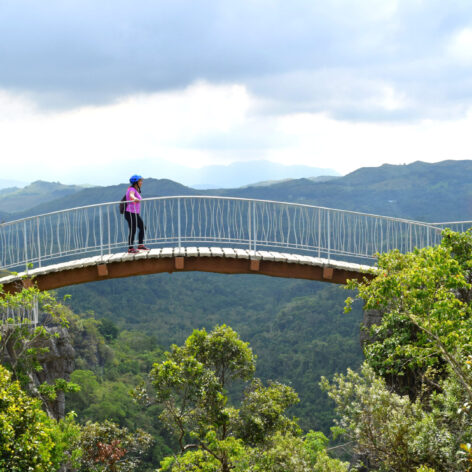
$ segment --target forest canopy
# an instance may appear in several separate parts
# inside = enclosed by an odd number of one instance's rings
[[[437,472],[456,471],[468,471],[471,467],[472,418],[470,409],[472,400],[472,232],[456,233],[445,230],[440,246],[414,250],[411,254],[402,254],[397,251],[379,255],[377,276],[373,281],[351,282],[351,286],[365,305],[365,310],[375,310],[382,315],[380,324],[372,326],[364,351],[366,359],[360,371],[348,370],[347,374],[338,374],[331,383],[325,378],[321,384],[335,402],[339,416],[338,424],[353,443],[360,467],[369,466],[368,470],[391,471],[433,470]],[[354,300],[348,299],[348,309]]]
[[[322,380],[322,387],[335,403],[337,415],[336,434],[342,433],[345,440],[336,451],[343,449],[349,455],[336,459],[324,433],[300,428],[304,418],[296,419],[292,412],[300,398],[292,385],[258,375],[253,347],[225,323],[195,330],[182,342],[163,349],[155,332],[134,329],[109,317],[101,319],[90,313],[75,314],[48,294],[41,295],[44,306],[69,337],[76,351],[76,369],[71,375],[43,385],[33,385],[51,344],[62,337],[62,331],[50,331],[44,327],[2,328],[2,362],[11,372],[2,371],[2,395],[11,399],[1,405],[5,432],[11,423],[15,434],[5,435],[0,459],[6,464],[22,460],[36,470],[56,470],[65,465],[71,470],[157,470],[176,472],[187,470],[225,472],[231,470],[266,472],[346,471],[349,457],[351,470],[445,472],[450,470],[467,472],[472,466],[472,234],[445,231],[440,245],[402,254],[397,251],[379,255],[375,279],[350,282],[346,308],[377,313],[381,321],[369,328],[364,346],[364,365]],[[326,344],[337,337],[324,326],[318,310],[329,312],[340,291],[332,288],[290,298],[276,314],[269,329],[257,332],[258,345],[273,344],[278,350],[278,363],[287,358],[299,377],[313,381],[317,374],[304,357],[307,350],[295,352],[311,335],[310,354],[326,364],[332,352]],[[51,417],[53,400],[64,393],[69,414],[61,418]],[[282,334],[290,324],[298,325],[300,334],[291,344],[281,344]],[[30,289],[15,297],[5,296],[2,303],[23,303],[38,294]],[[351,335],[356,323],[332,317],[346,336]],[[316,329],[326,340],[316,336],[307,316],[316,314]],[[242,317],[239,305],[228,317],[234,319]],[[25,412],[16,417],[12,404],[18,404]],[[11,458],[16,449],[24,451],[24,457]],[[276,361],[266,359],[265,363],[277,369]],[[138,404],[133,402],[129,394],[132,388]],[[32,419],[25,425],[20,421],[23,416]],[[302,290],[295,283],[290,290]]]

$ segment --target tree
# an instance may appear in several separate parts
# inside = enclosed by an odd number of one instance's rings
[[[472,236],[469,232],[460,234],[445,230],[441,244],[433,248],[417,249],[411,253],[401,254],[397,251],[380,255],[378,262],[379,274],[372,282],[351,282],[350,286],[357,290],[359,298],[365,302],[365,309],[377,309],[383,314],[382,323],[372,329],[372,341],[364,349],[369,363],[377,373],[388,379],[389,375],[408,377],[412,379],[401,393],[408,393],[412,399],[426,389],[435,390],[448,369],[452,369],[471,400],[470,380],[465,361],[472,353]]]
[[[360,373],[348,371],[347,375],[337,375],[332,384],[323,378],[323,387],[336,402],[340,425],[356,444],[355,450],[364,461],[382,470],[408,471],[432,468],[436,471],[469,471],[470,449],[467,445],[472,440],[472,423],[470,407],[472,399],[472,236],[470,232],[459,234],[446,230],[440,245],[403,254],[395,251],[379,256],[377,275],[372,281],[350,282],[350,288],[356,289],[367,310],[378,309],[383,316],[380,324],[372,326],[369,343],[365,347],[366,361]],[[348,309],[353,300],[348,299]]]
[[[143,455],[149,447],[151,443],[151,436],[140,429],[135,433],[131,433],[125,428],[121,428],[108,420],[102,423],[96,423],[88,422],[82,429],[79,437],[76,443],[76,447],[80,449],[81,453],[78,460],[79,464],[79,470],[86,472],[99,472],[103,471],[118,472],[128,472],[135,471]]]
[[[26,470],[44,472],[56,470],[56,466],[52,461],[54,445],[53,436],[54,424],[41,409],[39,400],[28,397],[21,389],[19,382],[11,380],[11,373],[0,365],[0,470],[7,470],[11,472],[22,472]]]
[[[300,429],[295,421],[285,415],[286,409],[298,401],[298,396],[291,387],[275,382],[264,387],[260,380],[254,378],[255,358],[249,346],[229,326],[216,326],[209,334],[206,330],[195,330],[182,347],[172,346],[171,351],[164,354],[164,361],[155,364],[150,374],[152,390],[142,388],[136,392],[138,398],[158,401],[162,408],[161,419],[176,436],[179,447],[178,455],[166,457],[161,464],[163,471],[181,472],[185,471],[206,472],[252,471],[257,472],[273,471],[302,472],[311,470],[312,458],[304,444]],[[229,404],[228,388],[233,384],[242,382],[246,384],[239,409]],[[348,470],[341,463],[340,468],[331,470]],[[339,464],[325,456],[326,461]]]
[[[41,399],[44,408],[50,416],[58,419],[64,417],[64,392],[76,390],[76,385],[69,383],[66,378],[68,365],[72,359],[64,359],[64,353],[57,353],[52,360],[54,365],[54,372],[52,376],[45,372],[45,366],[51,359],[51,347],[54,352],[59,340],[67,342],[67,325],[66,308],[61,304],[48,292],[41,292],[35,287],[26,288],[16,293],[4,293],[0,287],[0,363],[7,367],[12,373],[14,379],[19,381],[24,389],[33,395]],[[39,324],[35,324],[28,314],[37,309],[41,318]],[[74,354],[70,345],[71,356]]]

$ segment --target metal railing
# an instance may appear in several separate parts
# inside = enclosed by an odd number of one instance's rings
[[[23,302],[15,304],[11,304],[0,306],[0,331],[1,328],[25,325],[25,324],[33,326],[33,327],[37,325],[39,321],[39,305],[38,300],[36,297],[28,302],[23,301]]]
[[[472,221],[453,221],[451,222],[430,223],[432,224],[430,225],[436,226],[442,230],[443,229],[448,228],[456,232],[464,232],[471,228],[472,226]]]
[[[335,257],[339,260],[375,260],[375,254],[396,248],[403,252],[410,251],[414,248],[437,244],[441,238],[441,226],[409,220],[300,204],[238,198],[195,196],[176,196],[144,199],[141,204],[141,214],[146,226],[145,244],[151,247],[197,245],[244,248],[254,251],[261,250],[280,250],[328,258]],[[14,270],[43,265],[52,261],[65,261],[81,255],[103,255],[127,249],[128,229],[126,221],[119,211],[119,201],[59,211],[0,224],[0,269]]]

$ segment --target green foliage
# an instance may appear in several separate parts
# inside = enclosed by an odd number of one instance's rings
[[[185,451],[185,440],[187,435],[191,433],[203,444],[210,426],[216,429],[219,439],[223,440],[227,438],[233,411],[226,408],[227,397],[225,388],[231,380],[248,380],[255,369],[255,359],[247,343],[242,342],[232,329],[224,325],[216,327],[210,334],[204,330],[196,331],[190,336],[182,347],[172,346],[172,351],[164,353],[164,361],[155,364],[150,374],[156,399],[163,407],[161,418],[165,425],[174,432],[178,439],[181,450]]]
[[[459,234],[445,231],[443,241],[438,247],[422,249],[403,255],[396,251],[379,256],[379,273],[372,282],[351,283],[351,288],[356,288],[367,309],[375,309],[383,314],[381,325],[372,327],[370,340],[365,349],[366,361],[360,373],[349,370],[347,375],[336,375],[332,384],[323,378],[323,387],[335,402],[340,417],[339,424],[355,444],[355,450],[371,466],[387,471],[433,470],[437,472],[456,471],[469,471],[471,452],[468,446],[472,437],[472,423],[470,419],[470,406],[472,402],[472,285],[472,233]]]
[[[74,470],[78,465],[78,461],[83,451],[75,447],[82,431],[75,419],[76,417],[75,413],[71,412],[63,419],[55,422],[55,428],[52,429],[51,436],[54,443],[54,447],[52,451],[52,463],[57,464],[59,471],[61,466],[67,468]]]
[[[169,349],[172,343],[181,345],[196,327],[210,330],[217,324],[230,324],[252,347],[258,355],[257,374],[264,382],[274,380],[291,385],[300,396],[300,403],[291,407],[290,413],[300,418],[300,426],[304,429],[318,429],[328,433],[334,414],[332,401],[320,390],[318,383],[321,375],[330,376],[349,367],[355,368],[362,363],[362,352],[359,342],[359,328],[362,318],[362,308],[357,304],[349,316],[342,315],[346,291],[342,287],[322,283],[244,275],[219,275],[199,273],[175,273],[109,281],[66,288],[72,294],[71,307],[84,313],[83,317],[98,316],[112,319],[121,331],[117,339],[99,343],[99,329],[93,336],[92,327],[80,331],[70,323],[73,342],[79,355],[77,365],[78,369],[94,371],[98,377],[128,384],[137,375],[149,371],[153,362],[160,358],[159,346]],[[81,324],[98,323],[99,319],[92,319]],[[241,387],[235,386],[231,389],[230,397],[235,389],[240,391]],[[88,415],[89,420],[99,420]],[[97,315],[90,314],[92,309]]]
[[[15,472],[33,471],[42,472],[59,471],[63,466],[82,471],[137,471],[141,457],[149,446],[151,441],[151,436],[139,430],[133,434],[129,433],[126,428],[120,428],[107,420],[103,424],[87,423],[82,429],[76,424],[74,414],[69,414],[64,420],[58,421],[49,418],[41,408],[39,400],[29,397],[22,391],[18,382],[11,380],[11,373],[0,365],[0,470]]]
[[[330,440],[321,432],[309,431],[305,437],[305,447],[307,451],[310,456],[312,462],[314,462],[320,453],[325,450]]]
[[[274,434],[278,431],[291,432],[298,435],[300,430],[296,422],[285,416],[284,413],[289,407],[299,402],[298,396],[291,387],[275,382],[270,383],[266,388],[259,379],[254,379],[249,387],[246,389],[237,420],[236,432],[237,436],[243,439],[245,443],[254,446],[263,444]]]
[[[224,439],[218,439],[217,434],[211,430],[205,436],[204,441],[207,447],[188,451],[178,456],[173,456],[165,458],[161,463],[161,471],[183,472],[187,471],[202,472],[219,472],[223,470],[247,470],[246,466],[247,462],[247,452],[241,440],[230,436]]]
[[[76,410],[80,422],[111,420],[132,430],[139,427],[151,433],[156,440],[147,461],[156,464],[178,446],[178,440],[160,422],[161,407],[153,404],[146,413],[129,400],[128,391],[144,382],[154,363],[163,359],[162,345],[172,342],[184,344],[186,337],[192,335],[194,326],[205,326],[208,334],[214,323],[231,322],[258,353],[257,373],[265,385],[270,385],[272,379],[291,385],[300,395],[300,403],[290,406],[289,413],[300,418],[299,425],[304,429],[322,429],[327,435],[334,414],[332,401],[319,389],[318,381],[322,374],[328,376],[349,366],[355,367],[361,363],[362,353],[359,343],[359,327],[362,314],[360,307],[356,305],[351,316],[342,315],[345,292],[342,287],[310,282],[246,276],[218,276],[207,274],[182,273],[170,275],[165,274],[136,279],[117,280],[78,287],[87,294],[80,296],[75,287],[68,288],[73,294],[70,304],[85,311],[82,315],[74,315],[69,328],[78,357],[76,363],[78,370],[72,374],[71,381],[81,386],[81,391],[67,394],[66,405],[68,411]],[[120,331],[117,339],[104,339],[100,332],[98,314],[111,318]],[[244,387],[240,381],[232,382],[227,385],[229,402],[237,402],[241,397]],[[129,297],[133,298],[133,307],[129,302]]]
[[[191,336],[185,341],[185,352],[206,366],[205,367],[213,371],[222,387],[224,387],[230,381],[238,379],[247,380],[251,378],[255,370],[255,358],[247,343],[240,340],[238,334],[230,328],[224,325],[215,327],[209,334],[205,329],[199,330],[195,330]]]
[[[381,375],[403,376],[409,379],[407,393],[413,396],[420,393],[423,387],[433,387],[445,374],[445,367],[453,368],[460,380],[468,375],[464,367],[465,356],[472,354],[472,307],[470,303],[472,256],[472,237],[470,233],[458,234],[446,230],[441,245],[402,255],[396,251],[380,255],[378,263],[380,274],[370,283],[351,282],[351,287],[358,290],[359,297],[365,301],[365,308],[379,310],[383,315],[382,324],[372,329],[373,341],[364,348],[369,363]],[[462,384],[472,397],[466,380]]]
[[[434,394],[429,398],[412,402],[407,395],[401,396],[392,392],[386,385],[384,379],[376,375],[372,368],[365,362],[360,373],[356,373],[351,370],[345,375],[337,375],[332,384],[323,378],[323,386],[336,403],[340,418],[337,423],[345,430],[346,434],[355,444],[354,449],[360,457],[364,457],[369,465],[387,471],[406,471],[414,470],[422,465],[432,468],[437,471],[467,471],[467,455],[461,452],[460,445],[471,437],[472,431],[469,417],[460,411],[460,407],[463,402],[463,392],[453,375],[443,382],[444,392]]]
[[[54,446],[53,437],[54,424],[41,409],[40,402],[27,396],[21,389],[17,381],[11,381],[11,374],[0,365],[0,470],[7,470],[13,472],[22,472],[27,470],[40,472],[44,472],[56,470],[56,466],[53,462],[53,452]]]
[[[409,398],[393,394],[386,388],[384,380],[376,375],[371,367],[364,365],[360,375],[349,369],[347,375],[336,375],[334,379],[335,386],[329,384],[326,378],[322,380],[323,388],[327,390],[335,402],[341,418],[338,424],[355,440],[358,451],[368,455],[370,463],[377,466],[381,464],[389,470],[407,471],[421,465],[421,461],[416,459],[415,452],[412,448],[417,432],[416,426],[421,420],[421,409],[418,404],[410,402]]]
[[[150,463],[156,463],[169,453],[175,442],[164,429],[158,418],[162,412],[161,407],[153,404],[146,413],[141,411],[129,398],[130,389],[142,382],[156,360],[163,359],[163,354],[154,335],[137,330],[120,330],[117,338],[104,338],[101,331],[101,321],[95,319],[93,313],[79,316],[66,312],[70,334],[78,356],[77,365],[82,368],[74,372],[71,377],[72,383],[81,386],[81,391],[68,391],[66,404],[69,410],[76,410],[80,422],[112,420],[122,427],[135,431],[138,426],[152,433],[156,440],[151,451],[145,458]],[[248,427],[248,437],[265,437],[264,450],[269,450],[274,443],[274,432],[279,428],[298,434],[299,430],[295,423],[282,413],[294,397],[294,391],[274,381],[266,387],[256,381],[249,384],[246,394],[252,401],[243,398],[240,418],[234,415],[234,409],[228,406],[228,396],[236,399],[243,388],[241,382],[243,378],[249,379],[254,374],[254,357],[235,333],[230,336],[199,332],[188,341],[187,349],[212,365],[214,377],[225,384],[222,397],[214,396],[213,406],[223,405],[223,414],[219,419],[221,424],[214,434],[221,433],[226,420],[231,427],[232,434],[243,436],[243,419]],[[285,345],[288,353],[289,345],[298,346],[301,342],[300,336],[294,337],[288,342],[276,338],[284,335],[287,323],[296,323],[305,328],[300,330],[308,337],[316,333],[327,338],[331,335],[328,323],[333,316],[328,315],[322,320],[318,318],[328,302],[334,304],[332,293],[340,302],[342,292],[334,287],[327,287],[328,292],[316,301],[309,297],[301,298],[289,308],[277,314],[271,329],[274,338],[268,338],[265,329],[256,333],[256,343],[264,352],[267,345],[282,354],[280,362],[272,364],[277,370],[290,360],[282,355]],[[295,380],[309,379],[309,364],[298,362],[287,365]],[[71,464],[81,448],[74,449],[75,455],[68,449],[66,440],[61,443],[59,434],[55,450],[60,451]],[[340,311],[334,318],[339,327],[338,331],[348,336],[356,332],[355,324],[345,326]],[[290,295],[306,292],[309,285],[301,286],[298,282],[284,287]],[[43,396],[54,396],[54,385],[43,385]],[[241,437],[230,436],[219,445],[222,450],[234,439],[241,442]],[[313,360],[324,366],[329,356],[318,360],[314,355]],[[251,445],[245,444],[245,456],[250,457]],[[271,362],[277,357],[271,354],[263,356]],[[331,344],[319,347],[318,354],[322,353]],[[243,315],[239,308],[235,313],[238,319]],[[202,427],[201,432],[207,436],[209,432]],[[262,451],[262,444],[255,448]],[[227,356],[239,353],[239,357]],[[121,321],[114,326],[123,326]],[[209,394],[207,406],[212,398]],[[67,390],[67,384],[60,385]],[[186,453],[197,452],[188,449]],[[234,463],[244,464],[243,460]],[[223,297],[217,303],[223,303]],[[302,359],[302,352],[297,355]],[[314,317],[315,323],[309,318]]]
[[[147,336],[144,332],[121,331],[116,340],[109,340],[107,344],[98,329],[95,319],[77,319],[70,322],[74,344],[79,347],[76,351],[80,357],[76,360],[77,365],[90,368],[75,370],[71,375],[71,381],[80,386],[80,391],[71,392],[66,395],[66,407],[68,411],[75,411],[80,423],[111,421],[132,431],[140,428],[151,434],[154,440],[150,450],[143,459],[151,468],[151,463],[157,464],[164,457],[170,454],[173,442],[158,419],[160,413],[155,405],[145,412],[130,398],[130,391],[146,379],[154,362],[162,357],[162,352],[156,343],[155,338]],[[80,327],[75,325],[80,323]]]
[[[256,472],[310,472],[313,470],[302,438],[293,435],[289,433],[278,431],[274,435],[270,440],[270,446],[262,449],[258,448],[254,448],[250,451],[249,458],[249,470]]]
[[[163,361],[155,364],[151,372],[153,391],[137,390],[137,397],[144,398],[151,394],[162,407],[161,419],[176,436],[180,447],[180,455],[168,457],[161,462],[161,470],[175,472],[192,471],[227,472],[231,470],[242,471],[285,471],[302,472],[312,470],[312,466],[322,460],[334,467],[339,463],[328,457],[322,445],[313,446],[315,433],[311,435],[306,445],[296,422],[285,415],[286,410],[299,399],[291,387],[273,381],[265,388],[259,379],[254,379],[255,358],[247,343],[241,341],[235,331],[224,325],[215,327],[209,334],[206,330],[194,331],[181,348],[174,344],[171,351],[165,353]],[[240,409],[230,405],[226,389],[230,382],[252,380],[244,391]],[[332,470],[347,470],[341,466]]]
[[[76,386],[63,378],[49,378],[45,381],[42,374],[44,366],[48,361],[51,345],[52,347],[68,325],[68,318],[69,310],[55,299],[53,295],[47,292],[41,292],[35,287],[24,289],[16,293],[4,293],[0,286],[0,310],[11,314],[12,318],[8,319],[0,327],[0,363],[8,368],[12,373],[14,379],[19,381],[24,389],[33,396],[39,397],[43,403],[43,407],[50,416],[58,418],[63,415],[58,411],[56,400],[58,393],[74,390]],[[30,313],[38,309],[41,324],[34,325]]]
[[[112,340],[117,338],[119,331],[119,330],[115,323],[111,320],[107,318],[105,318],[100,320],[100,323],[98,327],[99,331],[106,340]]]
[[[67,409],[76,411],[81,421],[105,421],[108,417],[120,425],[134,430],[138,426],[150,432],[156,440],[151,455],[145,460],[156,463],[171,453],[170,447],[175,442],[163,428],[159,418],[162,412],[160,405],[151,405],[145,413],[129,400],[129,389],[143,382],[155,361],[161,359],[161,364],[166,365],[160,371],[164,377],[160,379],[163,398],[166,393],[164,387],[175,386],[176,377],[169,376],[169,382],[164,374],[169,367],[169,352],[165,357],[157,345],[155,338],[140,331],[120,331],[118,338],[104,346],[110,349],[103,365],[92,364],[93,370],[78,369],[71,376],[71,381],[79,385],[82,390],[67,394]],[[277,382],[270,382],[266,388],[257,379],[249,384],[241,405],[239,417],[234,415],[234,409],[228,406],[228,396],[236,398],[242,390],[241,381],[234,378],[235,374],[247,378],[254,369],[254,356],[246,343],[240,340],[234,331],[221,327],[213,332],[199,331],[192,334],[182,347],[176,348],[173,360],[179,359],[180,367],[187,366],[187,370],[181,370],[179,375],[187,375],[189,383],[195,384],[191,367],[199,364],[195,360],[183,362],[183,351],[208,362],[211,367],[212,374],[209,379],[224,381],[229,390],[223,389],[223,397],[206,395],[206,405],[209,409],[213,398],[213,407],[224,405],[222,419],[229,417],[232,433],[238,436],[265,438],[267,449],[271,443],[271,435],[278,429],[286,428],[298,434],[299,428],[294,422],[282,414],[289,405],[295,403],[296,396],[292,389]],[[100,335],[93,320],[79,320],[83,329],[77,330],[76,321],[71,321],[71,330],[80,348],[79,352],[88,357],[96,344],[101,344]],[[189,424],[198,423],[196,416],[189,411],[188,418]],[[193,453],[196,457],[207,456],[201,451],[187,450],[186,454]],[[209,432],[202,427],[201,434],[206,436]],[[236,356],[233,360],[228,356],[228,352]],[[188,456],[185,461],[195,460]],[[250,446],[245,446],[247,455]],[[231,369],[227,370],[226,365],[231,365]],[[78,364],[83,365],[80,358]],[[221,369],[224,362],[225,369]]]
[[[60,378],[62,379],[56,379],[52,385],[45,382],[39,386],[38,390],[41,395],[52,400],[55,400],[59,391],[66,393],[71,392],[76,392],[80,390],[80,388],[76,383],[65,381],[67,380]]]

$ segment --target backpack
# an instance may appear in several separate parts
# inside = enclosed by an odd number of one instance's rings
[[[126,193],[121,200],[119,206],[119,210],[120,214],[124,214],[125,213],[127,197],[126,199]]]

